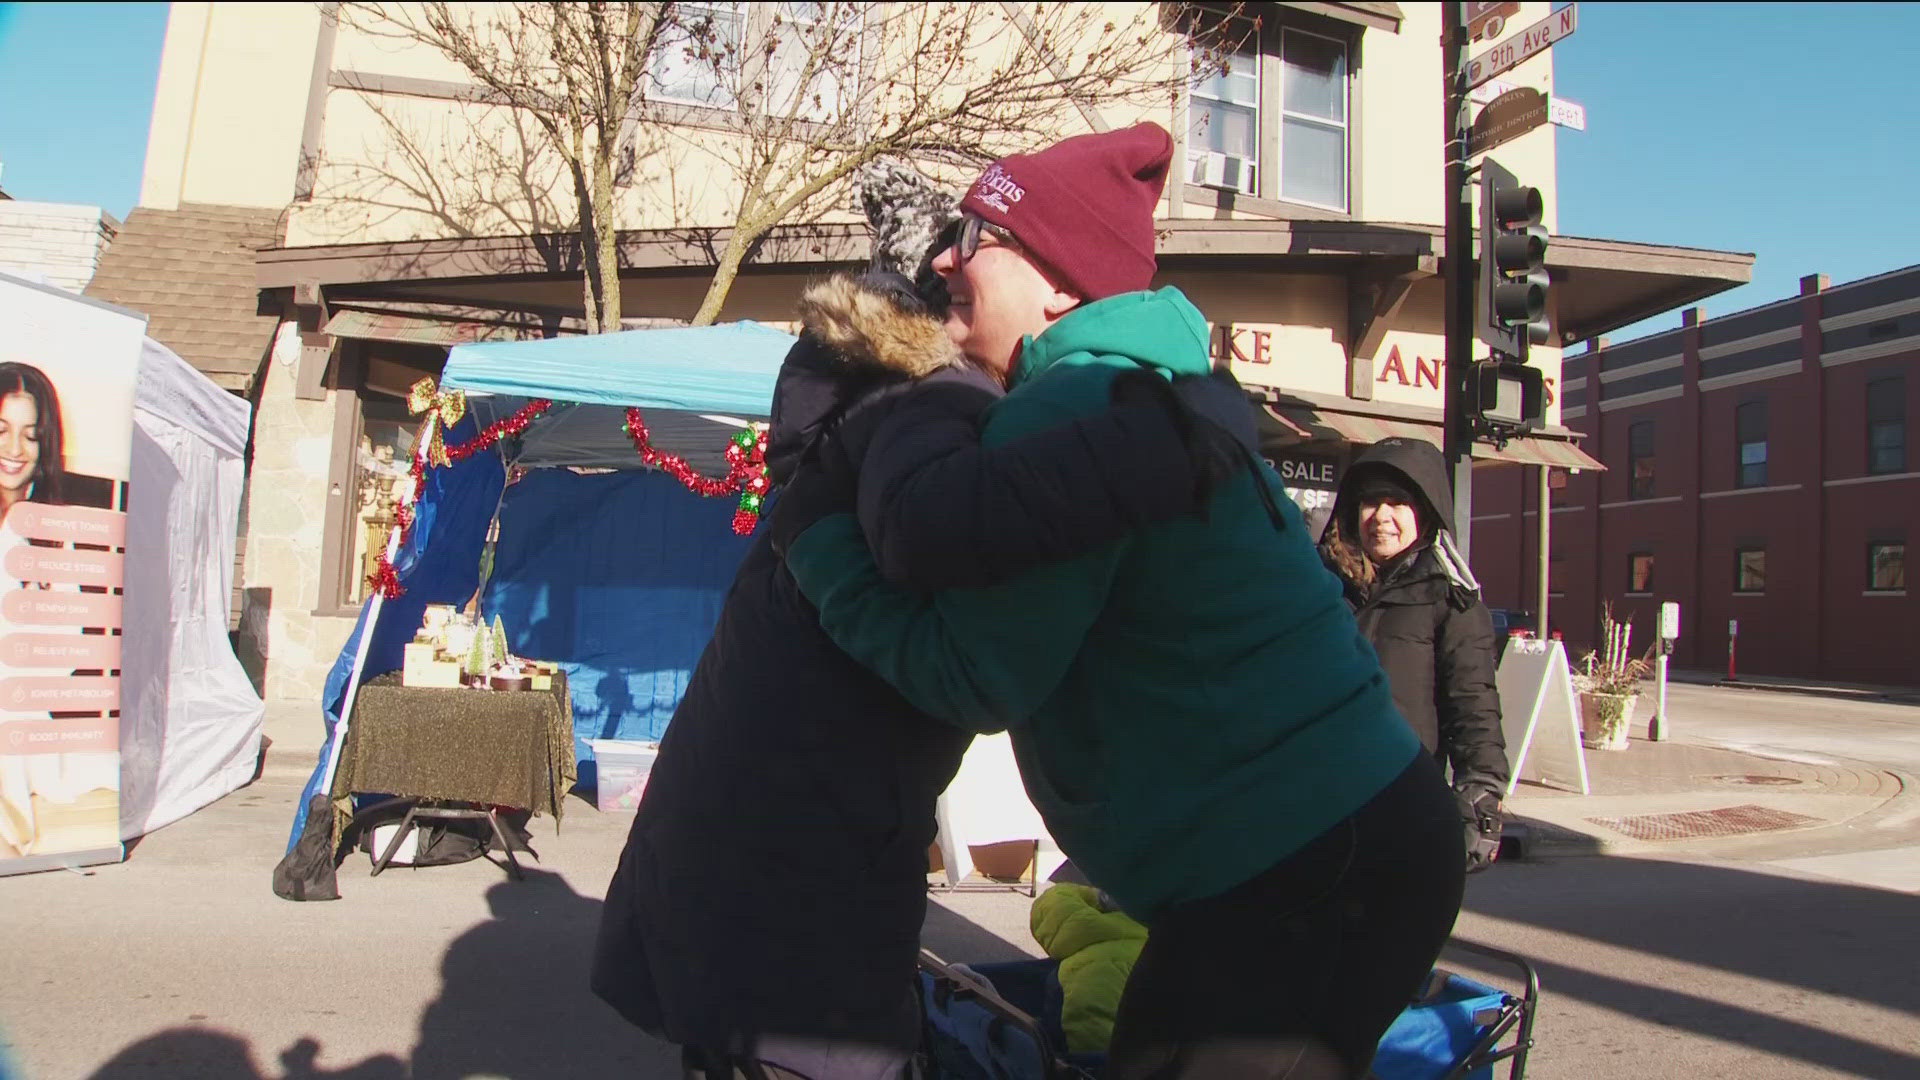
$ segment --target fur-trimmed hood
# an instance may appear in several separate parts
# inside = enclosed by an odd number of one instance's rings
[[[836,353],[850,366],[872,368],[918,378],[960,361],[959,349],[948,338],[941,322],[929,315],[904,278],[871,274],[858,278],[843,273],[807,287],[797,306],[803,328]]]
[[[930,315],[907,281],[897,275],[869,274],[863,276],[837,275],[809,286],[797,305],[803,332],[781,367],[774,394],[767,460],[771,479],[777,484],[786,481],[814,441],[827,431],[849,405],[883,384],[917,379],[948,366],[964,362],[939,322]]]

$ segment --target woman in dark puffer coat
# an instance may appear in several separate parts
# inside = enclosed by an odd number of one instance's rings
[[[1321,541],[1322,559],[1343,581],[1360,630],[1374,646],[1390,684],[1395,703],[1430,752],[1451,769],[1453,787],[1461,808],[1471,870],[1483,869],[1498,853],[1500,801],[1510,776],[1495,680],[1495,642],[1491,617],[1479,595],[1479,587],[1448,530],[1454,511],[1444,458],[1432,444],[1417,439],[1391,438],[1369,447],[1347,470]]]
[[[936,798],[955,773],[970,736],[911,708],[892,688],[833,646],[770,544],[784,510],[776,497],[761,536],[743,561],[714,632],[665,737],[608,894],[591,978],[594,991],[640,1028],[685,1047],[689,1075],[724,1075],[769,1064],[803,1077],[895,1077],[919,1039],[914,979]],[[1204,462],[1195,437],[1162,399],[1135,402],[1015,444],[942,463],[942,482],[965,509],[945,574],[953,581],[986,580],[1099,545],[1147,520],[1169,520],[1204,504]],[[955,424],[971,428],[999,388],[964,363],[903,278],[870,277],[816,285],[800,305],[805,332],[778,377],[769,444],[769,473],[780,484],[883,418],[902,418],[932,436]],[[1071,522],[1032,522],[1027,508],[1056,517],[1064,493],[1083,507]]]

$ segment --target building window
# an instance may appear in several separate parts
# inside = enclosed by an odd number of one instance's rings
[[[1868,591],[1904,591],[1904,543],[1877,542],[1868,544]]]
[[[1653,497],[1655,472],[1654,423],[1649,420],[1635,423],[1629,427],[1629,456],[1630,460],[1629,481],[1629,498],[1637,500]]]
[[[1252,194],[1256,192],[1260,122],[1260,99],[1259,56],[1253,53],[1236,53],[1228,58],[1224,69],[1194,84],[1190,95],[1188,157],[1190,182]]]
[[[1653,591],[1654,577],[1654,557],[1652,553],[1644,552],[1629,553],[1629,576],[1627,592],[1631,594],[1649,594]]]
[[[1763,400],[1741,404],[1736,411],[1737,472],[1736,488],[1764,487],[1767,483],[1767,423],[1766,404]]]
[[[671,25],[663,29],[650,64],[651,94],[655,99],[721,109],[737,107],[736,86],[745,28],[745,2],[680,3]]]
[[[1891,376],[1868,382],[1866,395],[1868,440],[1867,473],[1875,475],[1906,472],[1905,425],[1905,389],[1903,376]]]
[[[1265,40],[1260,50],[1234,53],[1222,71],[1195,82],[1189,95],[1187,176],[1190,183],[1345,212],[1349,208],[1350,88],[1350,48],[1344,39],[1283,26]]]
[[[1282,58],[1280,199],[1344,211],[1347,207],[1348,115],[1347,47],[1343,41],[1285,27],[1282,31]]]
[[[1735,551],[1735,573],[1734,592],[1739,593],[1761,593],[1765,591],[1766,571],[1766,552],[1764,548],[1740,548]]]

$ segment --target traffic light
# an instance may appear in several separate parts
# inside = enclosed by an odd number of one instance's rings
[[[1501,437],[1522,433],[1544,423],[1545,411],[1544,376],[1541,369],[1509,359],[1492,359],[1475,363],[1468,372],[1467,409],[1483,432]]]
[[[1489,158],[1482,161],[1480,180],[1480,313],[1476,333],[1492,350],[1525,364],[1529,345],[1549,342],[1546,308],[1549,281],[1544,262],[1548,243],[1547,233],[1542,225],[1543,201],[1539,188],[1521,185],[1514,175]]]

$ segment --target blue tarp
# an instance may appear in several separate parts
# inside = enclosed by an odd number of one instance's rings
[[[446,434],[450,445],[472,439],[480,426],[538,396],[556,402],[511,449],[518,463],[589,465],[623,471],[583,475],[567,469],[533,469],[503,491],[506,468],[497,454],[478,454],[448,468],[430,470],[415,509],[415,525],[394,562],[405,594],[381,604],[361,677],[397,670],[428,604],[465,604],[478,585],[478,564],[489,522],[500,513],[494,570],[481,604],[484,616],[501,615],[515,654],[562,662],[568,672],[575,717],[576,756],[590,761],[589,738],[659,739],[671,717],[715,622],[738,563],[753,540],[730,532],[734,498],[701,498],[659,471],[642,469],[622,427],[626,407],[641,407],[661,449],[686,456],[697,467],[715,473],[731,424],[702,417],[763,418],[770,412],[773,384],[793,336],[753,323],[630,332],[596,337],[459,346],[451,352],[441,387],[474,393],[474,414]],[[303,828],[307,799],[321,783],[370,602],[328,676],[321,701],[328,741],[298,806],[288,849]]]

